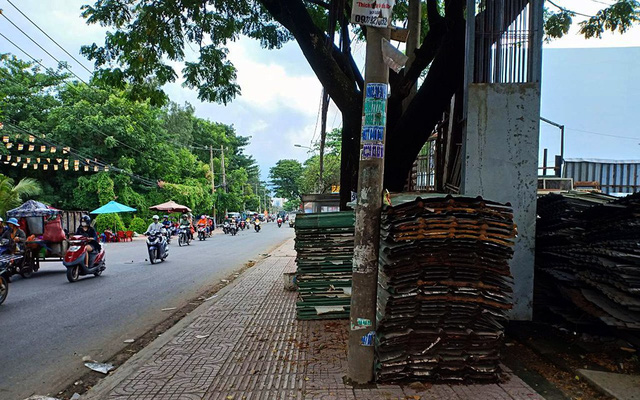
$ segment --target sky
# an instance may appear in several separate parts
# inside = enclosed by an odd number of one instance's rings
[[[637,111],[640,88],[640,28],[636,27],[624,35],[606,34],[604,38],[587,40],[578,35],[575,24],[567,37],[545,44],[543,58],[542,116],[567,126],[565,158],[640,159],[640,117]],[[229,45],[229,58],[237,68],[242,94],[227,106],[200,102],[195,91],[182,87],[180,81],[164,88],[173,101],[182,104],[187,101],[194,106],[199,117],[233,125],[239,135],[252,137],[246,152],[253,155],[261,169],[261,175],[266,181],[269,169],[280,159],[293,158],[302,161],[308,157],[307,150],[293,145],[309,146],[319,135],[319,109],[321,86],[295,42],[289,43],[279,50],[263,50],[256,41],[244,37]],[[92,65],[78,54],[83,44],[103,43],[105,28],[86,24],[80,15],[80,7],[91,0],[12,0],[20,9],[60,44],[91,70]],[[5,0],[0,0],[0,6],[4,14],[57,58],[71,62],[73,71],[86,80],[89,74],[74,62],[23,17]],[[25,50],[48,66],[55,66],[56,62],[1,17],[0,31]],[[557,4],[580,13],[591,15],[614,0],[555,0]],[[549,148],[550,159],[559,152],[559,134],[557,128],[541,124],[541,148]],[[328,115],[328,128],[341,127],[340,115],[332,103]],[[10,52],[24,59],[28,57],[0,37],[0,53]],[[355,43],[354,52],[357,63],[363,65],[365,45]],[[632,140],[613,136],[637,138]]]

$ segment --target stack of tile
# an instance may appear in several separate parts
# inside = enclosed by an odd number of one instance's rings
[[[512,307],[512,280],[509,267],[516,231],[511,207],[479,198],[456,197],[439,195],[426,198],[421,198],[383,210],[381,222],[381,241],[379,269],[378,308],[376,337],[377,379],[382,382],[410,380],[441,381],[494,381],[499,373],[499,360],[507,311]]]
[[[620,329],[640,331],[640,192],[621,199],[610,198],[606,201],[590,201],[587,207],[581,205],[578,210],[568,209],[550,216],[542,214],[537,229],[536,286],[535,307],[545,315],[544,311],[548,310],[572,323],[591,324],[603,324]],[[545,196],[538,200],[539,209],[549,208],[549,203],[557,203],[558,199]],[[562,229],[558,229],[557,221],[564,221]]]
[[[333,212],[331,213],[303,214],[297,216],[295,225],[296,235],[295,242],[297,270],[296,277],[299,293],[299,300],[297,304],[297,319],[321,319],[348,318],[350,309],[353,248],[354,244],[354,212]]]

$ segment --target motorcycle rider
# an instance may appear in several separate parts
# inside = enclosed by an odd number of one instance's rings
[[[9,218],[7,221],[8,227],[9,228],[5,229],[2,235],[2,239],[8,239],[13,253],[21,253],[25,250],[23,244],[26,240],[26,235],[24,231],[20,229],[19,224],[16,218]]]
[[[153,231],[161,232],[164,227],[164,225],[159,222],[159,216],[155,214],[152,218],[153,221],[149,226],[146,232],[145,231],[145,235]]]
[[[180,223],[179,227],[187,232],[187,234],[190,240],[193,240],[193,237],[191,229],[191,223],[188,218],[188,214],[183,214],[181,217]]]
[[[89,257],[89,253],[100,250],[100,245],[98,241],[98,237],[96,231],[91,225],[91,219],[87,214],[81,218],[81,225],[77,228],[76,235],[84,236],[84,237],[92,239],[85,247],[85,267],[88,268]]]
[[[205,233],[206,235],[206,231],[208,223],[208,222],[205,215],[201,215],[199,221],[198,219],[197,225],[198,229],[202,227],[205,228]]]

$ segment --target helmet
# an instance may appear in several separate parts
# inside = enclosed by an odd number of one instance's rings
[[[163,218],[163,219],[167,219],[170,217],[168,215],[164,215]]]
[[[159,218],[159,216],[157,215],[153,215],[152,219],[154,220],[158,220]]]
[[[91,220],[90,216],[86,215],[84,215],[83,217],[82,215],[81,221],[87,223],[88,226],[91,222]]]
[[[19,226],[18,220],[15,218],[9,218],[7,221],[8,224],[13,224],[11,225]]]
[[[204,219],[205,217],[205,215],[201,215],[201,217],[199,218]]]
[[[4,221],[0,216],[0,222],[4,222]]]

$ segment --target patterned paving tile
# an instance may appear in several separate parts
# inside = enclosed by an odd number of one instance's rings
[[[111,400],[137,399],[142,400],[182,399],[241,400],[331,400],[365,399],[369,400],[420,399],[458,400],[463,399],[542,399],[533,390],[516,377],[504,384],[463,386],[447,385],[425,385],[418,392],[409,386],[379,385],[364,389],[355,389],[343,383],[346,366],[347,321],[296,321],[295,314],[296,293],[283,291],[282,272],[295,270],[294,254],[291,241],[272,253],[272,255],[246,272],[233,288],[211,305],[207,311],[196,318],[186,328],[154,354],[149,360],[109,394]]]

